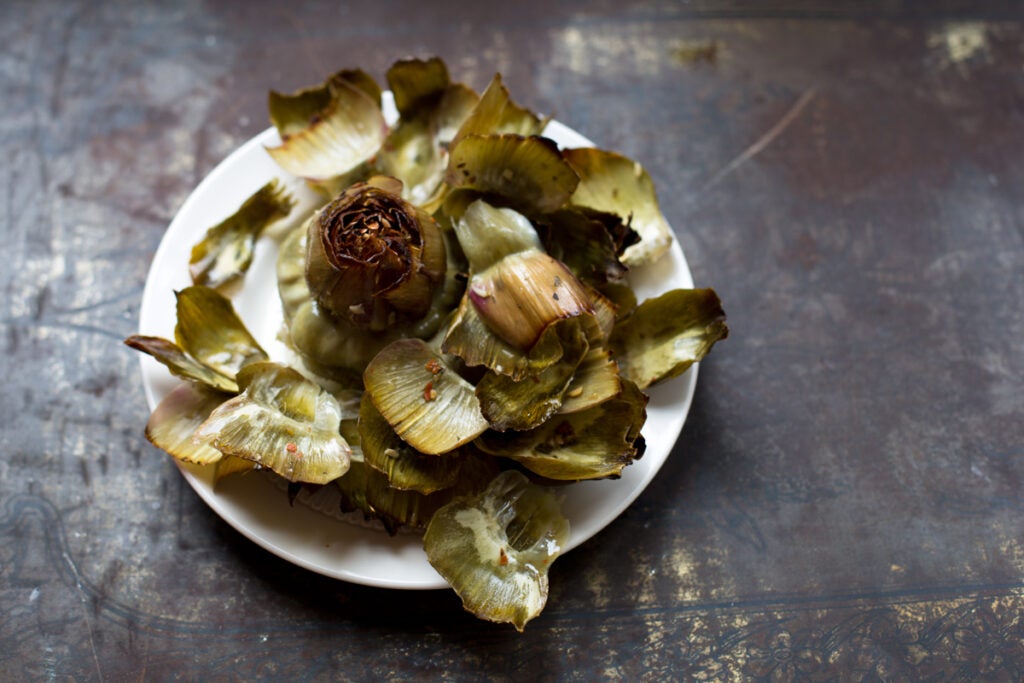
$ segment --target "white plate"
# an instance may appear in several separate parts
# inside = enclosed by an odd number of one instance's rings
[[[447,584],[428,563],[419,536],[388,534],[333,519],[301,505],[290,507],[284,494],[260,477],[228,477],[213,490],[211,469],[182,465],[182,474],[195,491],[222,519],[256,543],[284,559],[321,574],[365,585],[406,589],[445,588]],[[220,164],[194,190],[171,223],[155,255],[143,296],[139,328],[142,334],[173,338],[175,311],[174,292],[191,284],[188,274],[189,251],[209,227],[235,212],[241,203],[274,176],[285,182],[305,202],[313,202],[312,192],[277,166],[263,148],[280,143],[275,129],[268,129],[243,145]],[[639,496],[667,458],[683,426],[695,389],[697,374],[695,365],[690,371],[651,390],[647,421],[643,430],[648,446],[643,458],[626,468],[621,479],[572,484],[564,489],[563,511],[570,521],[571,534],[567,549],[578,546],[609,524]],[[277,247],[270,239],[261,239],[243,286],[232,298],[241,319],[273,358],[282,360],[290,356],[277,338],[283,318],[276,288],[274,263]],[[678,242],[674,242],[668,255],[655,265],[631,273],[631,281],[641,299],[676,287],[692,288],[692,277]],[[146,396],[151,410],[178,382],[158,362],[143,354],[141,361]],[[592,142],[559,122],[551,122],[544,134],[566,147],[594,146]],[[389,122],[395,119],[393,103],[387,96],[384,103]]]

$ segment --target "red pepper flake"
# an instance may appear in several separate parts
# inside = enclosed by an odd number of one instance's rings
[[[423,396],[425,401],[432,401],[436,399],[437,393],[433,386],[433,381],[428,381],[424,389]]]
[[[500,548],[499,555],[499,566],[505,566],[508,564],[509,560],[504,548]]]
[[[428,360],[425,366],[428,371],[435,375],[439,374],[443,372],[444,368],[440,362],[436,359],[432,359]]]
[[[297,445],[294,443],[289,442],[286,446],[286,450],[290,453],[295,453],[298,449]]]

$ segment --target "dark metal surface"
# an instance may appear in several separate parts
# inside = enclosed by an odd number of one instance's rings
[[[0,245],[0,377],[0,678],[7,680],[154,680],[171,679],[509,680],[828,679],[1020,680],[1024,675],[1024,64],[1024,14],[1015,3],[944,3],[926,10],[887,3],[524,3],[493,11],[484,3],[118,3],[13,1],[0,4]],[[390,62],[407,54],[444,56],[455,78],[480,89],[499,70],[517,99],[642,162],[650,170],[700,286],[714,286],[723,299],[733,334],[703,363],[693,411],[668,463],[643,496],[604,532],[554,564],[549,607],[522,634],[466,616],[451,592],[396,592],[349,585],[305,572],[255,547],[213,515],[141,433],[147,414],[136,358],[119,340],[134,332],[146,271],[163,231],[192,188],[229,152],[266,126],[265,92],[308,86],[336,67],[362,66],[380,79]]]

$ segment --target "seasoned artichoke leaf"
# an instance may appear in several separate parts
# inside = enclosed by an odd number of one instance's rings
[[[451,147],[446,182],[454,188],[468,188],[501,196],[513,207],[530,216],[552,211],[565,205],[576,189],[579,180],[574,170],[563,158],[554,142],[546,138],[502,134],[498,135],[466,135]]]
[[[512,624],[521,632],[528,621],[540,614],[548,597],[548,570],[568,540],[569,526],[554,495],[547,490],[532,484],[520,472],[508,471],[497,476],[483,493],[475,497],[456,500],[434,513],[424,536],[424,545],[429,562],[448,582],[460,597],[466,610],[480,618],[495,622]]]
[[[369,394],[364,393],[361,403],[358,427],[365,464],[386,475],[390,486],[402,490],[413,490],[426,495],[453,486],[458,479],[463,459],[459,453],[448,453],[443,456],[425,455],[417,451],[401,439],[372,403]]]
[[[365,387],[375,406],[400,437],[419,452],[430,455],[446,453],[472,440],[486,429],[488,424],[482,414],[472,386],[448,366],[444,358],[419,339],[404,339],[393,342],[376,355],[366,368],[363,375]]]
[[[341,411],[337,401],[333,396],[291,368],[268,361],[249,364],[239,372],[238,380],[243,389],[241,394],[219,406],[197,430],[196,440],[210,445],[223,453],[251,460],[293,482],[324,484],[343,475],[349,466],[350,449],[340,434]]]
[[[577,318],[562,321],[556,331],[564,351],[558,361],[536,374],[516,382],[507,376],[489,372],[477,383],[476,392],[483,413],[493,429],[500,431],[533,429],[543,423],[562,406],[563,396],[571,383],[577,368],[589,349],[586,332]]]
[[[189,356],[176,344],[163,338],[139,335],[132,335],[125,340],[126,345],[149,355],[167,367],[173,375],[183,379],[195,381],[210,388],[229,393],[237,393],[238,387],[235,380],[200,363]]]
[[[574,413],[591,408],[619,394],[622,390],[622,385],[618,365],[611,357],[608,349],[600,347],[590,349],[577,368],[570,385],[563,395],[559,413]]]
[[[244,275],[251,264],[256,240],[270,224],[288,215],[295,204],[295,199],[281,187],[277,179],[273,179],[246,200],[236,212],[218,224],[208,229],[203,239],[194,245],[191,251],[189,269],[192,280],[196,284],[217,288]]]
[[[178,345],[186,352],[201,363],[228,377],[234,377],[242,366],[250,362],[266,360],[268,356],[238,317],[230,300],[209,287],[194,285],[175,293],[177,310],[177,323],[175,329],[175,338]]]
[[[591,408],[578,412],[557,415],[536,429],[525,432],[487,432],[476,441],[476,445],[486,452],[515,460],[534,473],[555,480],[571,481],[619,477],[623,468],[642,455],[640,431],[646,419],[647,397],[634,383],[624,380],[621,391],[617,396]]]
[[[150,416],[145,429],[146,439],[180,461],[203,465],[220,461],[223,453],[206,444],[197,442],[193,438],[196,431],[212,411],[228,399],[228,395],[186,382],[178,386],[164,398]]]
[[[728,329],[720,300],[713,289],[675,289],[642,303],[627,316],[616,324],[608,344],[620,366],[623,375],[631,379],[643,388],[678,375],[703,358],[716,342],[727,337]]]
[[[469,204],[459,219],[454,222],[455,231],[460,245],[467,259],[472,272],[481,272],[498,262],[506,256],[525,251],[540,251],[542,247],[539,237],[531,222],[523,215],[510,208],[497,208],[478,198]]]
[[[617,153],[593,148],[578,148],[563,151],[563,155],[581,179],[571,199],[573,205],[614,213],[629,221],[629,226],[639,234],[640,242],[626,248],[622,256],[622,262],[631,268],[654,262],[669,249],[672,239],[671,230],[659,207],[653,181],[641,165]]]
[[[267,148],[268,153],[282,168],[296,176],[313,180],[326,181],[354,170],[374,155],[384,140],[386,125],[380,106],[361,88],[344,81],[332,88],[330,103],[317,115],[313,116],[308,126],[287,136],[279,146]]]

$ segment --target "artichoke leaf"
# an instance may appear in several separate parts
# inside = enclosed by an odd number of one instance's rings
[[[639,164],[620,154],[594,148],[578,148],[563,151],[563,156],[581,178],[570,201],[574,205],[616,214],[629,221],[629,226],[639,234],[640,242],[627,247],[622,255],[622,260],[629,268],[655,262],[668,250],[672,241],[672,232],[659,206],[653,181],[645,169]]]
[[[441,347],[442,352],[459,356],[468,366],[483,366],[496,373],[506,375],[516,380],[538,373],[560,359],[563,351],[554,324],[543,331],[538,341],[526,353],[504,340],[491,330],[467,295],[463,297],[445,334]]]
[[[292,482],[324,484],[343,475],[350,465],[350,448],[340,434],[341,411],[337,401],[333,396],[291,368],[265,360],[247,365],[239,372],[238,380],[243,392],[219,406],[197,430],[195,437],[200,443],[206,443],[227,455],[233,455],[253,461]]]
[[[285,322],[289,324],[297,309],[311,298],[309,288],[305,280],[305,262],[306,240],[310,218],[290,232],[281,242],[276,261],[276,276],[279,297],[281,301]]]
[[[573,413],[591,408],[619,394],[623,390],[618,365],[612,358],[607,348],[596,347],[590,349],[577,368],[571,383],[563,395],[559,413]]]
[[[394,97],[396,108],[401,118],[406,119],[413,117],[420,109],[432,109],[437,99],[439,99],[450,85],[450,77],[445,63],[438,56],[426,60],[416,59],[406,59],[395,62],[387,71],[386,78]]]
[[[621,281],[629,269],[619,260],[620,244],[607,225],[616,221],[621,224],[621,219],[611,214],[603,214],[600,218],[596,212],[589,212],[579,208],[563,208],[545,215],[539,219],[541,238],[545,251],[562,262],[581,280],[589,284],[600,285],[610,281]]]
[[[390,486],[402,490],[412,490],[426,495],[453,486],[458,479],[463,457],[457,453],[448,453],[442,457],[419,453],[400,438],[372,403],[368,394],[364,393],[361,403],[358,428],[365,464],[386,475]]]
[[[483,414],[492,428],[498,431],[532,429],[543,423],[562,406],[563,396],[569,387],[578,366],[587,353],[589,347],[586,330],[579,323],[579,319],[571,319],[558,326],[556,332],[562,345],[563,352],[559,360],[538,373],[517,382],[507,376],[489,372],[477,383],[476,390]]]
[[[296,176],[315,181],[325,182],[356,170],[376,153],[385,137],[386,124],[380,105],[362,88],[345,80],[332,85],[328,105],[311,117],[307,126],[284,136],[281,145],[267,148],[268,153],[283,169]]]
[[[389,484],[387,476],[369,466],[365,467],[365,500],[373,515],[382,522],[387,530],[393,534],[402,526],[421,530],[425,528],[436,511],[456,498],[479,494],[499,472],[496,459],[476,453],[466,454],[457,482],[454,486],[429,494],[423,494],[416,491],[396,489]]]
[[[231,475],[238,474],[245,474],[253,471],[262,469],[260,465],[250,460],[235,456],[223,456],[214,465],[214,482],[215,486],[223,479]]]
[[[547,124],[547,119],[542,119],[528,109],[517,104],[512,100],[500,74],[496,74],[481,97],[452,140],[451,147],[455,147],[461,139],[469,135],[485,135],[506,133],[527,136],[539,135]]]
[[[512,624],[521,632],[526,623],[542,611],[548,596],[548,568],[561,552],[569,536],[569,521],[562,515],[558,501],[550,491],[532,484],[520,472],[508,471],[497,476],[483,493],[475,497],[459,499],[443,507],[434,514],[424,536],[424,547],[431,565],[446,579],[460,597],[466,610],[480,618],[495,622]]]
[[[429,100],[434,103],[432,107],[420,106],[411,117],[400,119],[384,141],[374,163],[378,172],[398,178],[404,182],[403,198],[432,213],[447,194],[449,188],[443,183],[448,163],[448,145],[458,126],[475,104],[478,95],[462,84],[452,84],[439,97]]]
[[[534,249],[508,255],[487,269],[472,275],[468,284],[466,295],[489,328],[502,339],[521,351],[529,351],[540,338],[543,331],[556,321],[594,312],[587,288],[582,285],[563,264],[542,251]]]
[[[273,179],[258,190],[243,203],[235,213],[207,230],[203,239],[192,247],[188,269],[195,284],[218,288],[243,276],[251,265],[256,241],[269,225],[287,216],[295,205],[295,199],[281,187],[277,179]]]
[[[640,431],[646,419],[647,396],[632,382],[623,379],[621,392],[617,396],[589,409],[569,414],[560,414],[534,430],[523,432],[487,432],[474,443],[485,452],[515,460],[534,473],[553,480],[572,481],[619,477],[623,468],[642,455],[642,441]]]
[[[190,383],[179,384],[164,398],[150,416],[145,429],[145,436],[152,443],[180,461],[203,465],[217,462],[223,457],[221,452],[203,443],[197,443],[193,438],[195,432],[214,410],[229,398],[223,393],[210,390],[203,386]]]
[[[239,318],[230,300],[211,288],[194,284],[176,293],[177,321],[174,333],[177,344],[188,354],[204,365],[228,377],[234,377],[244,364],[268,359],[267,355]]]
[[[401,438],[419,452],[429,455],[446,453],[474,439],[488,427],[472,385],[458,375],[441,356],[420,339],[403,339],[391,343],[373,358],[363,373],[364,385],[374,405]]]
[[[524,251],[541,251],[543,247],[535,229],[529,219],[510,208],[499,208],[492,206],[482,199],[477,199],[468,205],[462,214],[454,223],[455,232],[472,272],[481,272],[501,261],[504,257]]]
[[[210,388],[229,393],[237,393],[238,387],[233,377],[226,376],[188,356],[177,344],[163,338],[140,335],[132,335],[125,340],[126,345],[149,355],[168,368],[173,375],[183,379],[195,381]]]
[[[270,119],[283,140],[306,129],[330,106],[333,97],[343,83],[347,85],[363,91],[379,108],[381,99],[381,89],[374,79],[361,69],[349,69],[336,72],[326,79],[323,83],[288,94],[271,91],[268,96],[268,107]]]
[[[576,189],[580,178],[562,156],[556,144],[548,138],[522,136],[513,134],[485,135],[474,134],[463,137],[451,148],[445,181],[454,188],[466,188],[500,196],[511,206],[530,216],[550,212],[565,205]]]
[[[716,342],[727,337],[728,329],[720,300],[713,289],[675,289],[643,302],[628,315],[616,324],[608,344],[620,367],[622,374],[635,382],[642,388],[679,375],[707,354]]]

